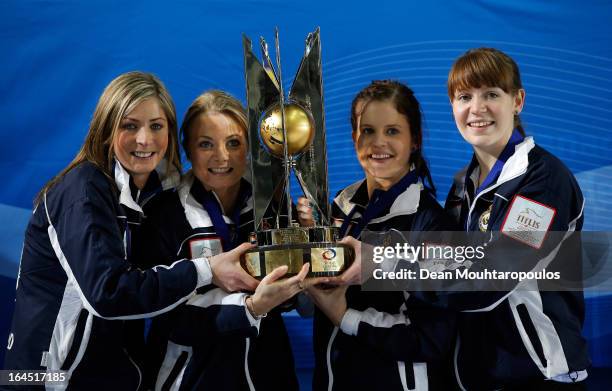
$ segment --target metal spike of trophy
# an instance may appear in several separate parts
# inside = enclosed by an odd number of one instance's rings
[[[284,95],[281,70],[278,32],[276,28],[275,40],[276,58],[276,71],[272,65],[265,40],[260,38],[263,66],[253,53],[250,39],[244,35],[243,40],[249,126],[248,130],[253,193],[253,206],[256,232],[251,235],[259,246],[245,253],[242,267],[259,280],[279,266],[288,265],[287,277],[297,274],[305,262],[310,262],[309,277],[338,276],[352,261],[354,256],[350,247],[336,242],[339,238],[338,227],[330,227],[330,209],[328,201],[328,186],[322,87],[321,56],[319,29],[307,36],[305,51],[287,99]],[[316,225],[309,228],[299,226],[292,220],[292,203],[290,195],[290,172],[294,172],[304,194],[309,200],[314,212]],[[281,219],[281,210],[288,215],[286,219]],[[269,218],[271,209],[273,218]]]

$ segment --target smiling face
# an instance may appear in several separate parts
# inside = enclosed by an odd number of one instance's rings
[[[413,146],[410,127],[406,116],[398,112],[390,101],[379,101],[373,100],[364,105],[363,101],[358,102],[355,108],[357,113],[361,113],[357,122],[357,128],[353,132],[353,139],[358,159],[366,175],[366,179],[370,196],[373,189],[380,188],[386,191],[410,171],[409,159]]]
[[[524,90],[520,90],[514,95],[507,93],[498,87],[481,87],[457,90],[451,100],[455,122],[458,129],[465,140],[472,145],[477,152],[484,152],[497,157],[506,145],[512,133],[514,126],[514,116],[522,110],[524,99]]]
[[[166,154],[169,134],[167,117],[156,98],[150,98],[142,101],[121,119],[118,130],[113,141],[113,150],[116,157],[124,168],[129,172],[138,188],[143,188],[149,176]]]
[[[239,126],[230,116],[217,112],[207,112],[196,117],[192,122],[189,130],[188,149],[194,173],[207,190],[212,190],[217,193],[224,192],[231,188],[239,186],[240,180],[246,168],[247,146],[246,131]]]

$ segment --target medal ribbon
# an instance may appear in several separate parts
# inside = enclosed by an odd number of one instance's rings
[[[515,147],[522,142],[524,138],[516,128],[514,130],[507,144],[499,156],[493,167],[481,185],[477,188],[475,192],[475,197],[494,182],[502,171],[504,165],[509,158],[515,151]]]
[[[350,235],[357,239],[361,232],[372,219],[380,215],[386,208],[390,207],[397,197],[411,185],[417,182],[419,178],[414,171],[410,171],[397,183],[387,190],[376,189],[374,190],[365,210],[358,223],[347,232],[350,221],[354,214],[357,208],[355,206],[343,223],[340,229],[341,234],[345,232],[347,233],[342,236]]]
[[[491,185],[499,176],[507,160],[514,154],[516,146],[522,142],[523,142],[524,138],[517,129],[514,129],[512,134],[506,146],[505,146],[491,170],[481,185],[474,191],[474,199],[480,193]],[[472,163],[470,165],[470,169],[467,170],[464,183],[467,184],[470,176],[478,163],[474,155]],[[468,220],[467,215],[467,209],[465,212],[465,219],[462,211],[462,218],[465,222],[465,229],[469,230],[467,224]]]
[[[191,192],[196,200],[201,203],[204,208],[208,213],[213,224],[215,231],[221,238],[224,251],[229,251],[239,245],[239,234],[232,237],[229,226],[226,222],[223,216],[223,212],[221,206],[212,191],[206,191],[198,179],[194,179]],[[246,186],[241,180],[239,192],[231,218],[237,231],[240,225],[240,215],[241,209],[251,195],[251,187]]]

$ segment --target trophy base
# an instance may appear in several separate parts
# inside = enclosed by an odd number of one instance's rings
[[[336,243],[339,230],[335,227],[317,227],[313,228],[291,227],[257,232],[258,247],[245,253],[242,263],[244,269],[257,279],[262,279],[274,269],[284,265],[288,266],[288,271],[285,277],[289,277],[298,274],[305,263],[310,263],[310,269],[307,277],[333,277],[342,273],[355,260],[352,248],[347,245]]]

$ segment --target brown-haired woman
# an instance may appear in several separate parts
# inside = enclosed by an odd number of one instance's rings
[[[331,289],[307,288],[320,310],[316,312],[314,323],[315,366],[313,384],[314,390],[344,390],[367,389],[403,390],[449,390],[449,373],[447,363],[455,333],[455,318],[451,311],[440,309],[414,299],[409,292],[366,292],[355,286]],[[332,208],[332,215],[340,227],[341,235],[359,238],[364,229],[383,235],[400,235],[401,241],[419,242],[419,232],[449,229],[443,210],[434,197],[433,185],[422,151],[422,122],[419,102],[410,88],[396,81],[375,81],[357,94],[353,101],[351,112],[352,135],[358,160],[365,173],[365,179],[347,187],[336,196]],[[359,283],[360,264],[357,260],[338,280],[343,283]],[[312,218],[311,211],[300,203],[300,219],[307,225]],[[344,238],[345,242],[354,244],[355,239]]]
[[[302,290],[301,283],[309,270],[306,264],[297,276],[277,281],[288,269],[280,266],[262,280],[252,294],[228,292],[213,284],[199,289],[193,297],[166,317],[157,319],[153,323],[148,344],[151,350],[150,383],[157,389],[212,389],[235,390],[272,389],[293,390],[298,388],[289,340],[280,312],[273,309]],[[220,254],[233,249],[254,231],[251,186],[243,177],[247,167],[247,120],[245,110],[237,99],[222,91],[211,90],[196,98],[187,111],[181,129],[183,146],[193,168],[184,175],[176,193],[168,193],[158,201],[163,204],[150,215],[147,223],[148,237],[157,237],[147,249],[143,259],[167,259],[178,254],[178,258]]]
[[[170,310],[191,296],[195,289],[227,275],[219,272],[219,265],[232,264],[239,270],[238,251],[223,256],[179,261],[168,267],[139,270],[131,263],[133,259],[131,233],[137,229],[144,210],[160,191],[178,185],[179,158],[174,105],[164,85],[152,74],[131,72],[119,76],[106,87],[97,104],[84,145],[71,163],[41,190],[26,232],[17,284],[16,303],[6,354],[5,368],[44,371],[64,371],[56,377],[47,377],[49,386],[59,379],[58,389],[135,390],[141,385],[141,370],[127,350],[133,341],[125,341],[131,330],[128,320],[147,318]]]
[[[564,261],[563,267],[581,270],[580,246],[572,232],[582,230],[584,200],[574,176],[562,162],[535,143],[532,137],[526,137],[519,116],[524,104],[525,94],[516,62],[499,50],[488,48],[471,49],[455,61],[448,76],[448,92],[458,130],[475,151],[471,163],[457,175],[446,202],[446,208],[466,231],[487,232],[486,258],[473,265],[472,270],[536,272],[557,267]],[[581,291],[554,292],[542,290],[543,280],[531,280],[507,285],[502,292],[466,292],[450,302],[454,308],[469,311],[460,316],[460,334],[455,359],[457,379],[463,389],[504,389],[573,390],[583,389],[590,361],[581,329],[584,318],[584,303]]]

